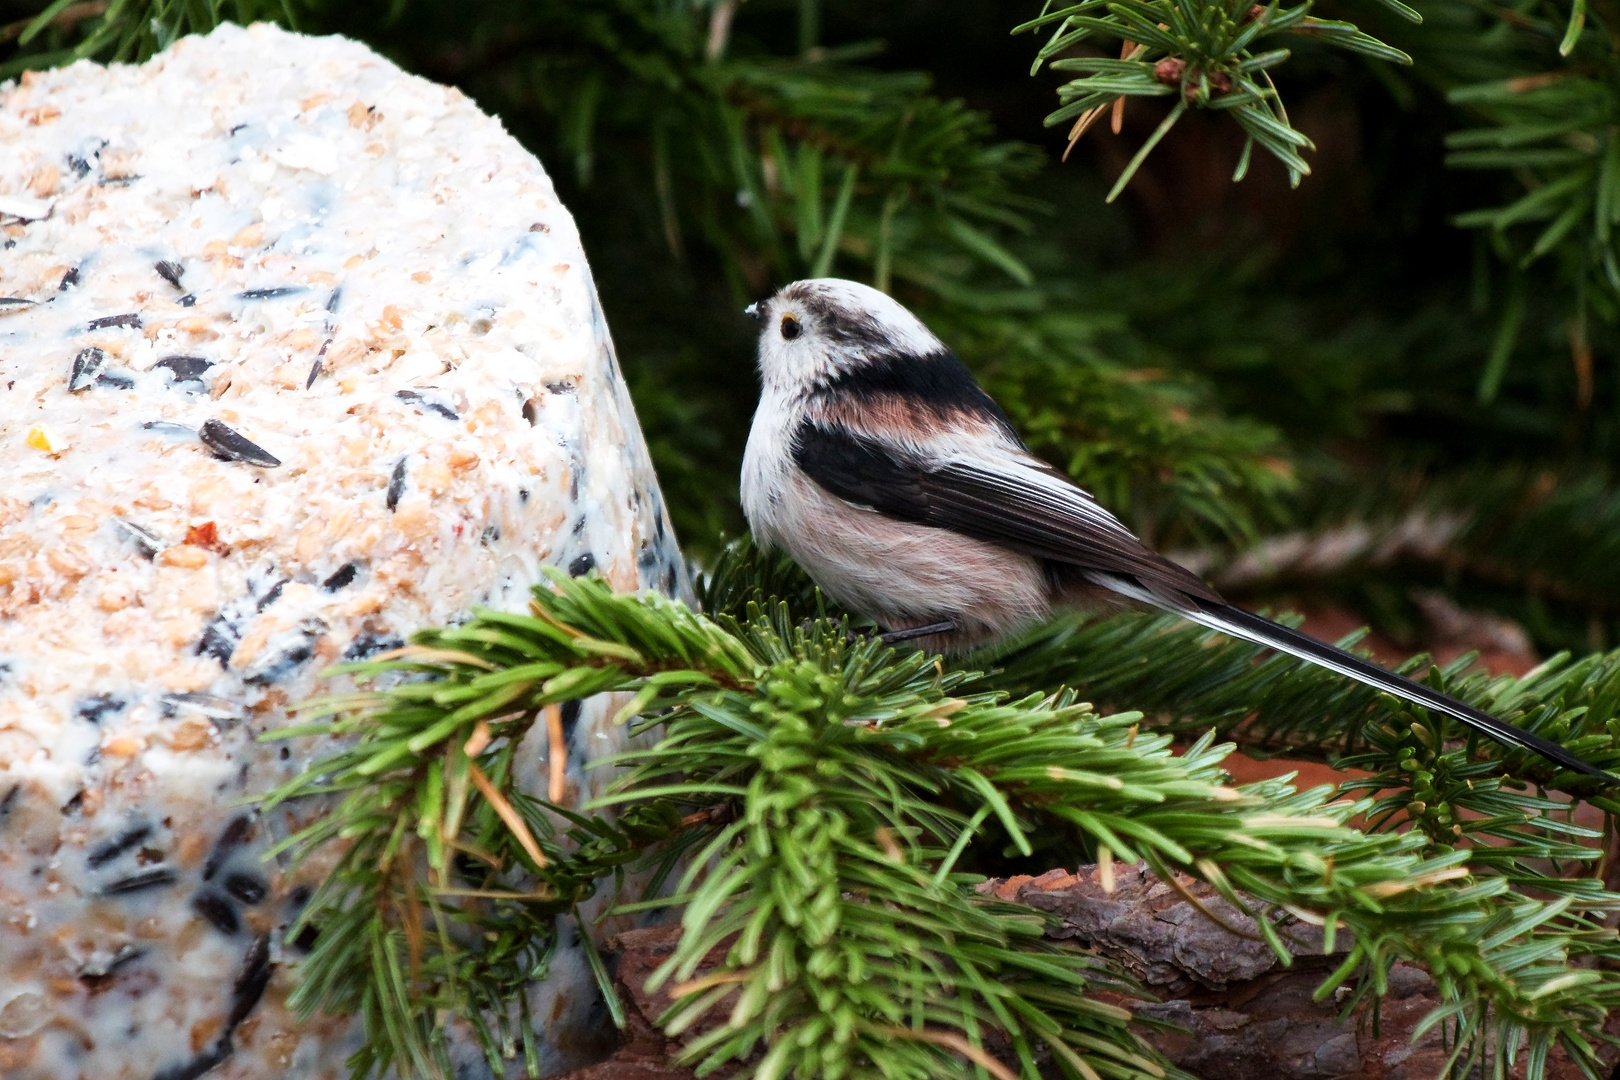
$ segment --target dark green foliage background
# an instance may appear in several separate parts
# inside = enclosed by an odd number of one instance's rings
[[[672,512],[687,551],[707,564],[700,617],[661,597],[613,597],[601,581],[556,579],[527,616],[477,611],[469,624],[416,636],[436,650],[358,666],[361,677],[404,668],[425,677],[310,709],[337,720],[276,734],[353,736],[269,802],[329,794],[341,801],[286,844],[308,854],[341,833],[353,842],[304,915],[338,928],[301,966],[297,1008],[363,1012],[369,1034],[355,1071],[444,1072],[448,1051],[432,1020],[440,1006],[478,1021],[485,1053],[540,1065],[516,988],[544,972],[559,919],[634,861],[710,842],[732,870],[682,880],[681,978],[725,935],[755,921],[806,967],[772,992],[739,951],[728,956],[760,1012],[691,1047],[690,1057],[797,1056],[803,1075],[966,1075],[954,1047],[895,1039],[893,1007],[863,989],[872,956],[940,956],[916,985],[950,1006],[929,1021],[973,1036],[992,999],[1086,1006],[997,1023],[1034,1076],[1021,1024],[1113,1057],[1108,1075],[1135,1074],[1133,1029],[1087,1013],[1091,966],[1065,968],[1028,915],[982,903],[957,869],[1040,868],[1115,851],[1350,928],[1358,949],[1320,990],[1353,977],[1356,998],[1382,993],[1389,963],[1408,958],[1435,975],[1457,1074],[1523,1052],[1536,1077],[1553,1042],[1597,1077],[1596,1034],[1617,1001],[1615,800],[1592,785],[1324,672],[1158,616],[1057,621],[962,666],[854,639],[794,566],[738,543],[737,470],[756,394],[746,303],[797,277],[829,272],[877,283],[919,311],[1004,403],[1034,449],[1079,479],[1150,540],[1220,577],[1289,533],[1366,538],[1335,559],[1277,560],[1230,591],[1245,603],[1342,602],[1403,645],[1425,640],[1417,587],[1519,618],[1543,650],[1575,649],[1520,680],[1468,672],[1468,657],[1420,677],[1612,769],[1620,726],[1620,596],[1620,495],[1611,477],[1620,406],[1614,325],[1620,312],[1620,23],[1603,0],[1424,0],[1418,27],[1381,0],[1326,0],[1316,15],[1349,19],[1413,57],[1410,69],[1332,47],[1321,27],[1256,44],[1293,51],[1273,72],[1293,126],[1315,142],[1301,185],[1265,150],[1233,186],[1244,139],[1229,110],[1190,108],[1115,201],[1104,198],[1174,99],[1146,54],[1118,137],[1100,124],[1061,165],[1062,131],[1041,125],[1070,71],[1029,73],[1041,37],[1007,35],[1035,7],[958,0],[397,0],[343,4],[330,0],[0,0],[0,77],[85,56],[139,61],[189,30],[263,17],[360,38],[420,75],[460,86],[539,154],[577,218]],[[665,727],[612,797],[555,825],[512,774],[514,748],[547,706],[613,688]],[[1216,738],[1364,767],[1365,803],[1325,806],[1328,788],[1297,794],[1280,781],[1220,790]],[[1108,17],[1195,14],[1216,38],[1261,17],[1239,0],[1116,0]],[[419,903],[477,933],[422,943],[392,914]],[[836,928],[878,926],[845,973],[830,961]],[[490,797],[467,792],[476,766],[528,822],[528,846]],[[494,854],[474,876],[447,855],[452,841]],[[1566,795],[1604,812],[1604,834],[1576,825]],[[1101,34],[1061,60],[1113,56],[1120,43]],[[679,1010],[714,1007],[725,987],[683,991]],[[858,1042],[822,1039],[830,1008]],[[1097,716],[1077,695],[1141,715]],[[1176,757],[1172,735],[1204,736]]]
[[[706,55],[717,0],[388,0],[239,0],[51,6],[62,19],[29,37],[39,0],[0,0],[0,75],[82,54],[138,60],[178,32],[226,19],[272,18],[364,39],[411,71],[464,88],[542,158],[578,221],[683,544],[702,561],[743,528],[735,480],[755,395],[751,331],[740,307],[816,267],[889,286],[958,349],[1012,413],[1036,451],[1073,473],[1152,542],[1179,552],[1201,546],[1215,569],[1265,534],[1392,518],[1436,505],[1490,509],[1448,557],[1278,573],[1236,597],[1251,604],[1345,602],[1403,645],[1423,643],[1411,587],[1442,588],[1467,606],[1497,609],[1524,621],[1542,648],[1604,648],[1620,627],[1620,580],[1606,558],[1575,556],[1606,544],[1620,395],[1613,325],[1618,282],[1605,280],[1606,225],[1585,220],[1532,250],[1555,206],[1514,220],[1489,213],[1613,154],[1617,75],[1612,38],[1597,5],[1568,59],[1557,53],[1569,11],[1566,0],[1428,0],[1415,27],[1370,0],[1327,0],[1317,16],[1351,19],[1415,58],[1407,69],[1296,35],[1264,40],[1294,52],[1274,73],[1295,125],[1316,141],[1310,177],[1291,191],[1284,168],[1261,152],[1241,185],[1229,181],[1242,136],[1224,113],[1191,110],[1112,205],[1102,195],[1166,110],[1164,98],[1132,99],[1120,137],[1099,123],[1062,165],[1063,129],[1042,127],[1064,75],[1029,70],[1042,35],[1009,35],[1037,6],[965,0],[746,0],[716,57]],[[1456,88],[1545,72],[1563,78],[1551,90],[1495,96]],[[847,163],[860,166],[837,247],[821,256]],[[800,171],[807,146],[822,159],[813,196]],[[1574,186],[1578,200],[1604,199],[1601,178]],[[1572,341],[1584,336],[1592,357],[1584,380]],[[1117,46],[1101,38],[1074,51],[1097,56]]]

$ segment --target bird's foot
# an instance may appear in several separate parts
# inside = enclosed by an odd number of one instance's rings
[[[958,624],[950,619],[921,626],[887,632],[880,635],[880,641],[889,646],[937,634],[951,632],[958,629]]]

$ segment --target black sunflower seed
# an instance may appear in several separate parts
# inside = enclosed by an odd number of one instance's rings
[[[274,581],[268,589],[258,596],[255,605],[255,611],[262,612],[274,604],[281,596],[286,586],[292,579],[285,577],[280,577]]]
[[[343,659],[348,660],[367,659],[379,653],[403,647],[407,643],[397,635],[368,633],[356,637],[343,655]]]
[[[450,420],[459,420],[459,416],[451,407],[446,404],[414,391],[408,390],[396,391],[396,397],[402,400],[413,402]]]
[[[232,618],[226,615],[218,615],[206,625],[195,649],[195,655],[210,655],[224,666],[228,666],[230,658],[240,641],[240,629]]]
[[[198,1080],[227,1060],[235,1049],[230,1039],[222,1037],[208,1049],[183,1062],[163,1068],[153,1075],[152,1080]]]
[[[396,464],[392,472],[386,493],[385,505],[388,510],[393,511],[404,492],[406,481],[408,458],[402,456]]]
[[[172,870],[165,868],[158,868],[115,881],[102,888],[102,896],[126,895],[173,884],[176,880],[176,876]]]
[[[99,348],[89,347],[80,351],[74,360],[68,389],[70,393],[77,394],[91,387],[95,382],[106,362],[107,354]]]
[[[123,698],[113,694],[101,694],[81,699],[75,704],[74,713],[80,718],[99,725],[108,715],[115,715],[123,710],[127,703]]]
[[[358,570],[358,563],[351,562],[343,565],[321,584],[324,590],[330,592],[335,592],[349,585],[355,580]]]
[[[251,815],[242,814],[236,817],[228,824],[210,854],[205,864],[202,877],[205,882],[211,880],[234,851],[249,838],[253,821]]]
[[[142,824],[129,829],[120,835],[99,845],[90,852],[86,860],[88,866],[93,869],[97,869],[137,846],[151,834],[151,825]]]
[[[93,330],[114,327],[118,327],[135,329],[140,328],[142,324],[138,313],[127,313],[117,315],[101,317],[90,321],[88,328]]]
[[[203,373],[212,366],[212,362],[202,357],[174,355],[160,359],[154,367],[163,368],[171,372],[171,379],[175,384],[194,383],[201,387]]]
[[[267,894],[267,886],[261,879],[249,874],[237,872],[227,875],[224,881],[224,889],[231,896],[245,904],[255,905],[261,902]]]
[[[270,980],[273,967],[269,945],[269,934],[262,934],[254,940],[244,958],[243,965],[233,986],[232,995],[232,1007],[226,1022],[226,1032],[233,1031],[255,1008]]]
[[[197,895],[192,902],[193,909],[220,932],[228,936],[236,934],[241,928],[240,920],[234,907],[224,896],[210,890],[205,890]]]
[[[204,444],[225,458],[263,467],[275,467],[281,465],[281,460],[219,421],[211,419],[204,422],[199,431],[199,437]]]

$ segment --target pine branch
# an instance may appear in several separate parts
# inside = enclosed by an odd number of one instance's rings
[[[1620,193],[1620,144],[1615,141],[1614,120],[1618,110],[1616,41],[1620,39],[1620,12],[1612,3],[1563,0],[1504,5],[1485,0],[1437,0],[1424,9],[1430,23],[1420,35],[1389,28],[1416,58],[1415,76],[1446,95],[1456,109],[1459,129],[1446,136],[1447,164],[1493,180],[1453,222],[1481,233],[1480,255],[1506,265],[1497,282],[1479,279],[1480,302],[1489,299],[1495,338],[1477,375],[1476,398],[1490,406],[1501,396],[1513,367],[1535,359],[1540,367],[1572,365],[1574,403],[1584,413],[1599,394],[1594,367],[1598,324],[1614,325],[1620,313],[1620,262],[1615,235]],[[1555,321],[1568,350],[1541,348],[1536,321]]]
[[[986,116],[930,94],[928,76],[914,72],[884,72],[862,63],[876,51],[870,46],[818,49],[785,58],[732,42],[714,56],[708,46],[708,13],[685,5],[659,5],[630,0],[600,0],[585,4],[551,3],[531,6],[504,24],[500,47],[507,52],[544,42],[547,62],[508,71],[476,54],[464,55],[446,75],[469,79],[476,91],[484,79],[507,79],[489,89],[507,95],[516,77],[525,104],[551,116],[581,184],[589,185],[604,152],[643,164],[668,249],[681,256],[694,239],[723,256],[729,272],[753,294],[773,281],[835,273],[868,277],[885,289],[898,277],[933,292],[947,251],[966,267],[953,268],[946,278],[962,280],[964,269],[982,269],[1026,287],[1032,279],[999,237],[1028,227],[1027,214],[1039,206],[1011,188],[1039,167],[1039,152],[1022,144],[992,142]]]
[[[686,1054],[704,1070],[764,1052],[747,1073],[765,1077],[791,1070],[829,1076],[973,1076],[977,1064],[1000,1076],[1016,1075],[991,1054],[1015,1061],[1019,1075],[1036,1075],[1037,1050],[1049,1055],[1064,1075],[1164,1075],[1155,1054],[1127,1028],[1128,1012],[1087,999],[1099,990],[1134,996],[1131,986],[1104,963],[1039,939],[1045,921],[1028,910],[985,901],[966,887],[973,879],[950,874],[950,855],[936,844],[962,829],[961,815],[929,802],[931,783],[913,767],[864,760],[887,741],[874,730],[885,701],[905,708],[892,737],[915,721],[938,727],[941,702],[909,703],[911,686],[929,677],[926,661],[888,667],[872,640],[850,648],[825,626],[794,643],[799,657],[822,656],[821,666],[786,657],[769,674],[767,696],[728,694],[711,699],[672,724],[659,750],[636,756],[640,784],[750,776],[733,834],[704,852],[720,856],[712,870],[695,860],[682,885],[686,929],[681,944],[652,981],[690,980],[708,951],[740,931],[721,973],[674,988],[678,1001],[660,1021],[676,1035],[725,1003],[730,1020],[691,1043]],[[820,698],[830,715],[809,719],[803,709]],[[835,664],[850,677],[839,691],[827,677]],[[683,763],[699,761],[706,767],[692,775]],[[858,725],[845,706],[868,719]],[[755,627],[755,642],[771,648]]]
[[[1287,48],[1256,52],[1261,40],[1284,34],[1308,36],[1343,49],[1382,60],[1410,65],[1411,57],[1345,22],[1314,18],[1310,1],[1286,8],[1275,0],[1268,6],[1234,0],[1087,0],[1052,10],[1049,0],[1040,16],[1017,26],[1012,33],[1052,29],[1031,70],[1033,76],[1045,62],[1054,70],[1086,72],[1058,89],[1062,107],[1045,117],[1048,127],[1073,120],[1069,148],[1109,109],[1121,110],[1127,98],[1175,96],[1177,104],[1123,170],[1106,199],[1113,202],[1157,143],[1190,107],[1225,110],[1244,131],[1247,140],[1233,181],[1245,176],[1255,143],[1285,165],[1295,186],[1311,171],[1301,152],[1315,148],[1309,139],[1292,126],[1269,71],[1290,58]],[[1078,44],[1097,40],[1121,42],[1119,58],[1071,55]],[[1398,0],[1380,0],[1386,7],[1414,23],[1422,21],[1417,12]]]
[[[1528,1038],[1532,1075],[1558,1041],[1589,1068],[1613,976],[1580,968],[1620,960],[1603,922],[1615,899],[1595,884],[1582,830],[1528,785],[1587,790],[1325,674],[1136,616],[1049,629],[976,680],[962,669],[856,642],[789,566],[716,574],[706,592],[712,620],[657,600],[610,597],[598,584],[539,594],[532,618],[489,614],[354,674],[378,678],[376,696],[328,704],[345,747],[275,798],[311,800],[329,815],[293,839],[296,854],[341,846],[337,867],[301,924],[319,932],[295,1001],[304,1010],[330,1008],[363,1016],[369,1037],[355,1068],[444,1073],[446,1036],[428,1022],[441,1009],[467,1019],[495,1067],[534,1054],[519,988],[542,976],[562,918],[630,866],[698,866],[681,897],[698,936],[758,920],[761,953],[727,964],[735,982],[689,987],[680,1011],[741,1007],[743,990],[756,995],[705,1052],[726,1057],[753,1047],[811,1071],[963,1073],[974,1063],[1029,1072],[1044,1052],[1106,1075],[1153,1072],[1124,1017],[1096,1007],[1101,987],[1129,995],[1116,973],[1037,940],[1028,916],[984,905],[955,870],[1019,842],[1152,858],[1253,898],[1268,933],[1286,932],[1279,909],[1352,933],[1356,994],[1376,994],[1391,958],[1410,956],[1429,966],[1456,1012],[1459,1056],[1497,1066]],[[435,37],[424,23],[409,28],[423,71],[460,78],[538,144],[566,146],[575,177],[599,184],[610,166],[633,182],[613,188],[613,205],[656,208],[655,232],[676,259],[717,258],[738,296],[805,273],[858,274],[901,291],[986,372],[1038,445],[1066,453],[1089,440],[1100,452],[1066,463],[1115,505],[1203,521],[1209,536],[1245,537],[1275,513],[1288,469],[1269,428],[1221,419],[1209,386],[1126,369],[1077,305],[1077,285],[1030,285],[1032,205],[1019,194],[1031,151],[993,142],[983,116],[939,100],[922,78],[876,70],[867,50],[770,52],[747,32],[748,6],[727,33],[711,34],[711,11],[632,0],[506,5],[443,14],[457,33]],[[610,807],[569,814],[522,790],[511,770],[513,747],[557,701],[613,689],[680,732],[631,764],[641,772]],[[1435,683],[1595,756],[1614,752],[1613,656],[1556,666],[1520,683],[1434,672]],[[186,28],[205,28],[229,9],[128,0],[95,14],[80,5],[39,5],[47,17],[25,45],[22,26],[0,60],[14,72],[80,55],[141,57]],[[1168,748],[1168,729],[1356,750],[1385,795],[1343,805],[1275,783],[1228,793],[1207,740],[1178,758]],[[1151,48],[1156,33],[1242,53],[1237,39],[1262,23],[1232,6],[1221,17],[1179,22],[1151,3],[1085,14]],[[1224,89],[1203,52],[1165,85],[1153,52],[1126,59],[1152,67],[1153,93],[1190,109],[1224,101],[1287,127],[1273,96],[1253,102]],[[1061,680],[1120,707],[1165,713],[1164,728],[1133,731],[1130,716],[1103,717],[1053,689]],[[313,8],[311,30],[360,26],[385,49],[408,32],[362,13]],[[1520,168],[1543,188],[1583,163],[1567,156]],[[1145,91],[1142,67],[1092,70],[1089,94],[1116,78]],[[1481,539],[1529,552],[1537,536]],[[1579,130],[1546,141],[1585,153]],[[849,1022],[819,1028],[822,1004]],[[1266,63],[1238,72],[1264,85]],[[1344,828],[1364,813],[1373,836]],[[887,1002],[919,1003],[896,1020]]]
[[[1361,752],[1369,727],[1397,721],[1392,699],[1314,666],[1192,626],[1172,616],[1128,613],[1090,621],[1072,617],[1029,632],[1023,639],[971,660],[992,670],[974,686],[1020,693],[1057,684],[1073,686],[1091,700],[1145,709],[1176,731],[1214,729],[1257,749],[1288,750],[1293,753]],[[1590,656],[1572,664],[1567,654],[1554,657],[1521,679],[1468,671],[1474,658],[1467,654],[1443,668],[1430,668],[1427,656],[1416,656],[1396,669],[1413,677],[1428,669],[1428,683],[1446,693],[1602,761],[1620,761],[1620,748],[1606,726],[1615,714],[1608,698],[1620,693],[1620,652]],[[1449,746],[1465,742],[1469,753],[1515,780],[1584,793],[1593,789],[1582,780],[1560,773],[1535,755],[1476,739],[1448,721],[1442,738]],[[1359,634],[1340,640],[1341,647],[1352,647]]]
[[[1452,167],[1503,170],[1518,174],[1531,190],[1505,207],[1462,214],[1457,223],[1505,232],[1522,223],[1536,223],[1533,243],[1521,255],[1524,266],[1556,249],[1566,237],[1579,238],[1612,289],[1620,290],[1620,265],[1611,249],[1616,187],[1620,182],[1607,129],[1616,111],[1614,35],[1604,12],[1589,26],[1587,4],[1545,1],[1517,12],[1476,58],[1474,79],[1450,88],[1449,99],[1488,125],[1457,132],[1447,139]],[[1503,26],[1504,14],[1489,4],[1469,4],[1477,24]],[[1480,64],[1496,67],[1494,78],[1479,79]],[[1435,74],[1442,78],[1452,74],[1442,67]]]
[[[558,593],[537,590],[532,618],[481,612],[469,624],[421,636],[415,651],[360,667],[362,675],[402,670],[428,676],[329,707],[347,709],[338,724],[361,741],[314,768],[276,800],[316,791],[346,791],[335,812],[290,843],[304,855],[342,835],[351,854],[318,896],[309,918],[323,921],[321,947],[304,963],[302,1008],[370,1006],[364,1068],[392,1062],[416,1071],[443,1059],[407,1002],[452,1001],[468,1017],[509,1016],[500,979],[485,979],[485,936],[412,930],[418,895],[475,926],[496,901],[525,909],[527,941],[549,941],[536,927],[571,909],[588,883],[635,858],[686,850],[691,855],[676,894],[687,932],[660,978],[688,979],[707,952],[736,934],[721,972],[679,987],[667,1030],[682,1030],[723,1005],[731,1018],[690,1044],[690,1054],[710,1067],[742,1059],[750,1075],[968,1075],[975,1066],[1033,1077],[1046,1054],[1063,1075],[1158,1075],[1162,1066],[1133,1032],[1125,1014],[1089,996],[1134,992],[1118,973],[1096,961],[1039,941],[1040,920],[985,902],[955,867],[986,839],[1028,851],[1043,835],[1068,834],[1075,843],[1168,872],[1181,869],[1252,912],[1282,958],[1280,911],[1352,934],[1347,963],[1322,988],[1355,976],[1358,996],[1380,993],[1383,973],[1398,958],[1424,963],[1465,1018],[1458,1053],[1500,1062],[1523,1037],[1535,1048],[1557,1043],[1582,1062],[1614,994],[1613,977],[1571,969],[1568,957],[1615,952],[1614,935],[1597,927],[1619,900],[1596,887],[1566,888],[1552,904],[1513,893],[1502,854],[1480,857],[1418,829],[1360,834],[1345,823],[1376,808],[1372,801],[1328,803],[1329,791],[1298,794],[1277,781],[1242,789],[1224,787],[1223,751],[1205,737],[1174,756],[1167,735],[1141,732],[1138,713],[1101,717],[1072,696],[965,694],[972,673],[942,669],[932,658],[848,636],[843,624],[808,625],[784,604],[714,621],[656,597],[613,597],[599,581],[558,579]],[[598,814],[573,816],[575,842],[590,841],[569,855],[545,830],[539,803],[513,788],[501,762],[536,711],[562,698],[609,688],[635,694],[625,713],[663,709],[657,745],[621,760],[631,768],[596,809],[631,808],[636,829]],[[740,555],[706,590],[743,604],[750,558]],[[421,863],[389,858],[407,835],[421,840]],[[502,804],[517,809],[544,865]],[[488,786],[457,779],[488,764]],[[456,890],[471,883],[482,895],[457,906]],[[367,930],[328,935],[326,925]]]
[[[530,1073],[540,1067],[521,988],[546,972],[556,940],[554,923],[656,840],[678,855],[688,827],[669,805],[653,799],[615,821],[575,815],[527,794],[515,785],[511,761],[518,745],[544,708],[594,693],[626,688],[635,691],[634,709],[649,709],[682,686],[730,684],[752,671],[753,661],[734,639],[666,600],[614,605],[599,586],[536,608],[531,617],[484,612],[463,628],[419,634],[415,645],[341,670],[368,675],[427,675],[372,693],[313,702],[300,711],[304,719],[337,713],[339,718],[275,732],[273,738],[328,734],[351,743],[266,798],[265,807],[314,796],[340,796],[326,815],[277,846],[299,861],[337,840],[348,845],[289,933],[295,939],[307,926],[320,932],[290,1003],[303,1017],[318,1009],[362,1015],[369,1039],[350,1064],[356,1078],[398,1070],[421,1078],[451,1076],[446,1037],[434,1010],[446,1009],[471,1021],[494,1070],[520,1046]],[[651,637],[659,649],[653,658],[624,643]],[[549,813],[574,824],[559,840]],[[602,636],[581,633],[580,624],[592,625]]]

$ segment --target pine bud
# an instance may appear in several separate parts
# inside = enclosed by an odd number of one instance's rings
[[[1170,86],[1178,85],[1181,81],[1186,66],[1184,60],[1174,57],[1166,57],[1155,63],[1154,72],[1156,80],[1165,85]]]

